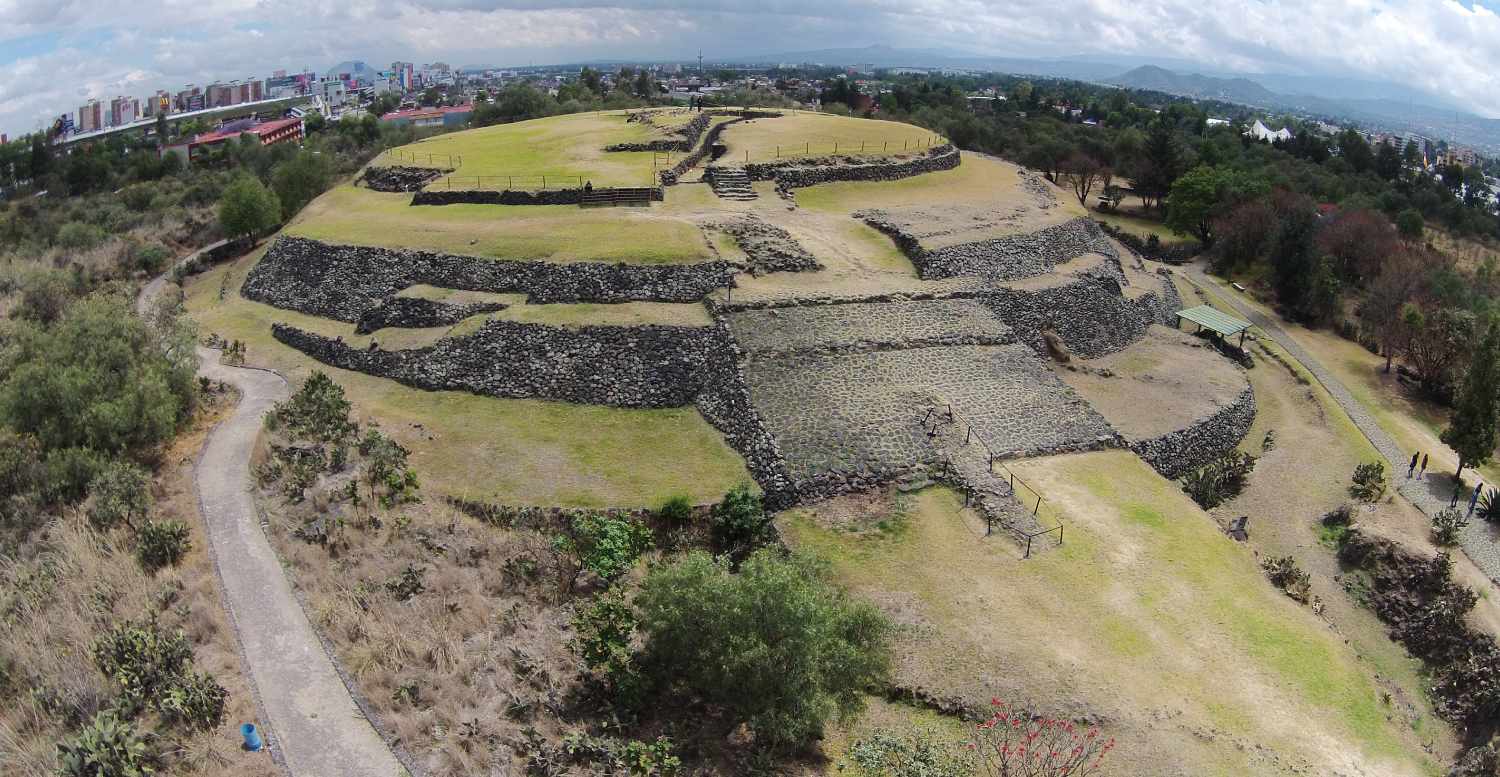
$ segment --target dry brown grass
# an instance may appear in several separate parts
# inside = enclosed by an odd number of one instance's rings
[[[241,751],[238,725],[259,718],[243,673],[210,559],[192,485],[192,468],[210,425],[232,401],[224,395],[203,414],[194,429],[165,449],[154,487],[159,518],[181,518],[190,526],[192,549],[177,565],[148,576],[138,567],[128,529],[104,536],[88,528],[79,511],[69,510],[40,529],[13,559],[0,559],[0,716],[0,773],[36,777],[56,772],[56,739],[77,732],[78,720],[89,720],[115,693],[89,657],[89,645],[118,621],[142,621],[153,611],[169,630],[181,629],[194,651],[194,670],[212,674],[230,693],[222,724],[214,730],[197,734],[172,730],[151,714],[142,718],[146,728],[157,733],[156,746],[165,754],[163,773],[187,775],[269,775],[277,773],[268,754]],[[76,714],[72,720],[48,712],[33,693],[53,690]]]

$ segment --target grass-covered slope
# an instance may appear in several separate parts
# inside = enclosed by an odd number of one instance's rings
[[[1414,725],[1383,701],[1377,673],[1328,624],[1271,587],[1248,549],[1233,542],[1187,497],[1128,452],[1105,452],[1028,461],[1014,466],[1067,521],[1067,544],[1025,561],[1007,537],[983,538],[983,525],[962,511],[962,499],[949,491],[926,490],[914,499],[903,529],[868,538],[842,534],[805,515],[786,521],[790,536],[835,558],[844,581],[899,610],[911,625],[909,657],[900,669],[904,682],[985,702],[993,695],[1051,712],[1102,715],[1111,736],[1120,739],[1112,774],[1279,774],[1292,765],[1314,773],[1427,774],[1436,766],[1420,745],[1434,734],[1425,718]]]
[[[412,450],[411,461],[432,494],[466,495],[508,505],[607,506],[652,506],[671,493],[684,492],[698,503],[710,501],[749,476],[740,457],[693,407],[658,410],[633,410],[530,400],[497,399],[460,392],[425,392],[377,377],[330,368],[271,339],[271,323],[283,322],[360,345],[370,339],[353,337],[351,325],[295,314],[241,298],[236,291],[264,251],[254,252],[232,264],[191,278],[186,285],[186,307],[204,332],[246,342],[246,363],[276,368],[298,383],[316,368],[324,371],[345,388],[351,401],[379,422],[382,431]],[[609,306],[575,305],[519,306],[501,313],[513,318],[559,324],[653,322],[698,323],[707,318],[698,306]],[[373,336],[386,347],[414,347],[427,344],[442,333],[383,330]],[[454,327],[472,331],[472,319]]]

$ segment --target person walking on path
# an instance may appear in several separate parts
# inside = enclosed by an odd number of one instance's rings
[[[1468,508],[1468,514],[1472,516],[1483,487],[1483,482],[1477,484],[1472,495]]]
[[[1464,485],[1461,479],[1457,479],[1455,485],[1452,498],[1449,507],[1452,508],[1456,507],[1461,495]]]
[[[1409,466],[1407,478],[1412,478],[1418,464],[1421,453],[1416,451],[1413,455]]]
[[[1419,476],[1425,476],[1425,471],[1428,465],[1429,458],[1427,454],[1423,454],[1422,456],[1419,473],[1418,472]]]

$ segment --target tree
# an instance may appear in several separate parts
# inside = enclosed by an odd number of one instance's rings
[[[836,714],[845,719],[862,710],[865,687],[886,677],[891,666],[890,624],[870,603],[852,601],[846,592],[832,583],[828,561],[801,551],[788,556],[768,547],[753,554],[736,573],[703,551],[695,551],[677,564],[656,569],[645,580],[636,601],[640,609],[640,629],[646,640],[643,668],[661,689],[680,687],[724,711],[731,721],[747,723],[762,744],[773,747],[794,747],[821,737],[825,721]]]
[[[75,305],[54,332],[28,330],[14,347],[11,378],[0,391],[0,418],[18,433],[33,435],[47,453],[73,448],[107,452],[142,449],[169,438],[187,417],[198,395],[195,381],[196,357],[191,350],[170,350],[175,337],[169,327],[151,327],[129,309],[125,300],[95,295]]]
[[[603,82],[599,72],[588,66],[583,66],[580,72],[579,82],[592,93],[597,94],[603,94],[604,91]]]
[[[1451,384],[1454,373],[1462,367],[1463,360],[1472,342],[1477,325],[1474,313],[1454,308],[1437,308],[1412,302],[1405,305],[1402,312],[1402,323],[1408,335],[1405,354],[1419,373],[1423,392],[1429,396],[1437,395]]]
[[[1132,185],[1148,208],[1153,201],[1159,202],[1170,193],[1171,188],[1184,169],[1182,144],[1172,123],[1159,117],[1148,126],[1140,159],[1132,175]]]
[[[1389,140],[1380,144],[1375,163],[1375,171],[1384,181],[1394,181],[1401,177],[1403,167],[1401,154]]]
[[[634,92],[637,97],[643,98],[652,98],[656,96],[658,89],[657,84],[649,72],[644,68],[636,75],[633,87]]]
[[[136,522],[146,518],[154,502],[149,473],[137,466],[123,462],[112,462],[104,467],[89,485],[89,501],[86,511],[89,521],[97,530],[107,531],[121,522],[135,529]]]
[[[1301,313],[1317,275],[1319,255],[1316,250],[1317,218],[1311,204],[1302,204],[1291,209],[1284,217],[1272,245],[1268,261],[1271,270],[1272,282],[1279,302],[1295,313]]]
[[[1387,360],[1385,371],[1390,372],[1393,358],[1404,352],[1408,335],[1403,320],[1403,309],[1415,294],[1425,269],[1411,252],[1399,250],[1387,257],[1370,285],[1369,294],[1360,308],[1360,316],[1365,327],[1374,333]]]
[[[1177,234],[1193,234],[1207,247],[1213,246],[1215,217],[1223,208],[1232,207],[1235,202],[1262,198],[1269,193],[1265,184],[1248,180],[1244,175],[1219,167],[1197,166],[1183,175],[1172,185],[1165,224]]]
[[[764,514],[761,497],[751,492],[749,483],[743,482],[733,487],[724,496],[714,512],[712,533],[715,544],[724,551],[741,555],[758,545],[766,532],[768,521]]]
[[[1255,199],[1244,203],[1215,219],[1212,229],[1216,237],[1211,256],[1215,269],[1221,272],[1247,266],[1267,255],[1278,229],[1277,218],[1270,205],[1265,200]]]
[[[1357,130],[1351,128],[1339,133],[1338,140],[1340,155],[1358,172],[1363,173],[1374,169],[1376,164],[1375,154]]]
[[[331,187],[337,176],[337,171],[331,157],[306,150],[299,150],[295,155],[275,167],[272,176],[272,189],[281,206],[280,217],[287,221],[316,197]]]
[[[1335,259],[1340,278],[1351,283],[1361,283],[1376,277],[1387,260],[1399,247],[1399,240],[1388,219],[1382,214],[1367,210],[1353,210],[1333,215],[1330,223],[1319,233],[1320,248]]]
[[[1477,467],[1489,460],[1495,450],[1500,429],[1500,326],[1492,326],[1473,355],[1467,369],[1450,415],[1450,425],[1439,438],[1459,455],[1459,461],[1454,478],[1459,478],[1465,466]]]
[[[231,237],[252,237],[275,228],[280,222],[282,214],[281,204],[275,193],[263,186],[259,180],[251,177],[245,177],[237,180],[225,188],[219,204],[219,219],[221,228],[225,234]]]
[[[1064,162],[1061,167],[1061,171],[1066,177],[1081,205],[1087,207],[1087,198],[1090,192],[1103,173],[1103,168],[1095,158],[1086,154],[1075,154]]]
[[[1406,209],[1396,215],[1395,224],[1399,232],[1405,237],[1412,240],[1420,240],[1425,230],[1425,221],[1420,212],[1412,209]]]

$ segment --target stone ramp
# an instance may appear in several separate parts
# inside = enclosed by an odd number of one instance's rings
[[[1017,342],[1012,330],[977,301],[957,299],[815,305],[742,311],[725,316],[731,334],[753,359],[791,352],[831,352],[896,349],[950,345],[1002,345]]]
[[[862,482],[894,480],[919,465],[934,466],[945,457],[942,444],[918,423],[926,407],[949,404],[979,432],[999,456],[1014,456],[1088,449],[1119,440],[1105,420],[1076,397],[1026,345],[1010,344],[918,348],[838,354],[802,353],[775,359],[750,359],[744,372],[754,401],[796,481],[857,479]]]

